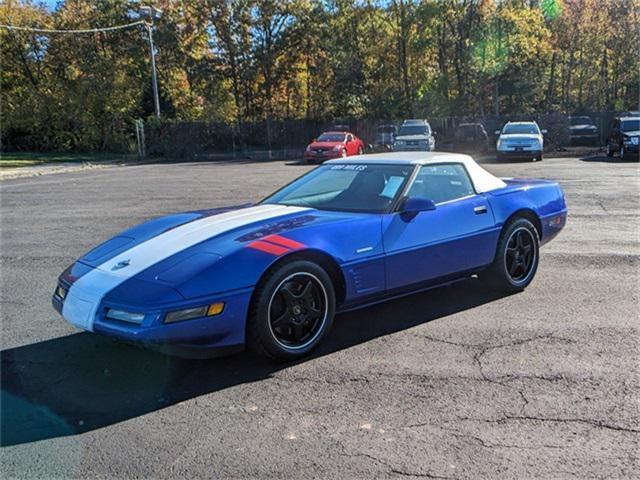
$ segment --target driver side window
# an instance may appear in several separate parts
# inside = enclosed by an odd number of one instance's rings
[[[431,200],[435,203],[442,203],[475,194],[474,188],[468,175],[464,167],[460,164],[443,164],[439,165],[426,165],[422,166],[416,177],[414,182],[407,193],[407,197],[419,197]]]

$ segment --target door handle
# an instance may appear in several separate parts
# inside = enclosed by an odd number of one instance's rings
[[[474,207],[474,213],[477,215],[483,214],[487,213],[487,207],[483,205],[478,206]]]

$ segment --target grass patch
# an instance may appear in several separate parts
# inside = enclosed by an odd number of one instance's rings
[[[128,157],[123,154],[106,154],[104,153],[92,154],[54,153],[18,152],[20,153],[0,153],[0,168],[15,168],[39,165],[47,163],[71,163],[94,162],[113,160],[122,160]]]

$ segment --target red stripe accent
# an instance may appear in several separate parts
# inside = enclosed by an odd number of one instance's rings
[[[248,245],[248,247],[267,253],[278,256],[291,251],[287,248],[259,240],[253,242]]]
[[[278,235],[271,235],[261,239],[278,245],[289,247],[289,248],[296,249],[306,248],[306,245],[291,239]]]

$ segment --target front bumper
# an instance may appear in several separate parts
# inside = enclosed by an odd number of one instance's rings
[[[242,350],[245,342],[245,331],[248,308],[253,288],[251,288],[187,301],[174,302],[160,306],[150,305],[145,306],[124,304],[107,300],[100,302],[93,319],[91,331],[123,341],[158,350],[164,353],[187,357],[204,358]],[[223,301],[225,305],[223,312],[217,315],[170,323],[164,323],[165,314],[169,311],[180,310],[201,305],[206,305]],[[109,308],[145,314],[141,324],[137,324],[106,318],[106,313]],[[55,309],[64,317],[64,300],[54,293],[52,303]],[[70,286],[61,282],[62,286],[68,290]]]
[[[497,157],[501,159],[512,158],[533,158],[543,154],[542,149],[526,149],[524,148],[520,149],[512,148],[508,148],[510,149],[497,150]]]
[[[639,151],[640,153],[640,145],[638,144],[633,144],[629,142],[624,144],[625,152],[625,154],[631,156],[636,156],[637,158]]]
[[[312,151],[305,151],[303,155],[303,159],[308,162],[323,162],[331,159],[340,158],[341,156],[340,152],[335,152],[330,150],[321,153],[317,153]]]

